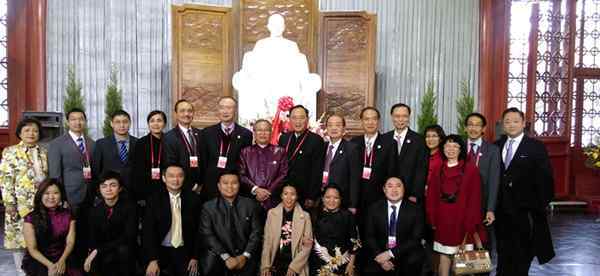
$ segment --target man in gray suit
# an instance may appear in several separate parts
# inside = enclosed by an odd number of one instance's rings
[[[93,192],[93,189],[87,189],[92,182],[92,156],[95,146],[95,142],[84,134],[87,119],[85,112],[79,108],[74,108],[66,113],[67,124],[69,129],[67,133],[54,139],[49,145],[49,177],[60,179],[65,187],[67,199],[70,206],[75,214],[79,214],[79,209],[86,198],[87,194]]]

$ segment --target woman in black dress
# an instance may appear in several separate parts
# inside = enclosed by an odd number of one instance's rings
[[[356,222],[353,214],[344,208],[340,208],[342,199],[339,188],[333,185],[330,185],[325,188],[322,200],[323,209],[319,212],[313,225],[314,244],[313,253],[311,256],[311,275],[327,276],[336,275],[354,275],[354,265],[356,252],[361,247]]]

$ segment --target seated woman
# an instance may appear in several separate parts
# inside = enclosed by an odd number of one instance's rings
[[[322,201],[323,208],[317,216],[314,226],[314,253],[311,257],[311,275],[354,275],[355,269],[355,256],[361,245],[358,235],[357,225],[353,214],[345,208],[341,209],[342,203],[342,196],[339,188],[334,185],[328,185],[324,190]]]
[[[74,268],[69,258],[73,249],[75,241],[75,220],[69,209],[63,207],[66,201],[64,187],[57,180],[51,179],[42,182],[34,198],[34,209],[24,219],[24,236],[27,249],[27,253],[24,257],[22,267],[25,272],[28,276],[37,276],[60,275],[77,276],[82,275],[81,271]]]
[[[89,247],[89,254],[84,263],[84,270],[102,275],[112,275],[127,276],[133,274],[133,264],[134,259],[132,255],[136,239],[137,222],[135,205],[131,202],[120,196],[122,190],[120,174],[116,172],[110,171],[103,175],[99,184],[99,190],[103,201],[90,209],[88,216],[88,223],[90,232],[88,241]]]
[[[308,265],[308,260],[312,246],[312,227],[309,214],[301,208],[297,201],[297,192],[295,187],[289,184],[284,184],[281,196],[282,202],[274,208],[268,211],[264,232],[264,240],[261,263],[261,276],[277,276],[296,275],[307,276],[309,272]]]

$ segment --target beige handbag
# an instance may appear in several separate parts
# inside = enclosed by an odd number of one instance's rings
[[[466,234],[462,244],[459,248],[459,250],[453,257],[453,264],[452,268],[455,275],[465,275],[483,273],[487,273],[491,272],[492,268],[492,264],[490,255],[488,250],[482,249],[477,249],[473,251],[464,251],[467,236]],[[475,235],[474,238],[479,240],[479,237]]]

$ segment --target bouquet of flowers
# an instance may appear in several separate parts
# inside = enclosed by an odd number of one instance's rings
[[[589,146],[584,148],[583,151],[584,154],[587,158],[585,162],[585,165],[590,168],[597,170],[600,170],[600,136],[597,136],[593,144]]]

